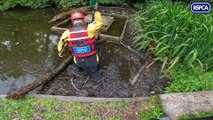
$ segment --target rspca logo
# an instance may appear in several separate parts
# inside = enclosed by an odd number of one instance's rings
[[[211,10],[211,5],[207,2],[195,2],[191,4],[191,9],[192,13],[209,13]]]

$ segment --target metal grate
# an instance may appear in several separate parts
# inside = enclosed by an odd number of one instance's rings
[[[101,29],[105,31],[107,31],[111,25],[114,20],[114,17],[108,16],[102,16],[103,24],[104,24],[102,28]],[[85,21],[87,24],[91,23],[92,19],[92,14],[89,14],[85,16]]]

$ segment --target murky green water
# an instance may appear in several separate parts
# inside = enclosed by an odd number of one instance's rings
[[[111,25],[109,29],[107,30],[109,31],[103,32],[101,33],[104,34],[108,34],[106,35],[116,36],[120,37],[122,33],[123,29],[123,28],[125,24],[126,19],[122,19],[116,18],[112,24]]]
[[[42,75],[52,70],[59,65],[62,59],[57,56],[57,43],[59,36],[54,33],[50,31],[51,24],[48,24],[48,21],[58,12],[52,8],[48,8],[46,9],[31,10],[27,9],[18,9],[4,12],[0,13],[0,56],[0,94],[4,94],[14,89],[30,83],[37,78]]]

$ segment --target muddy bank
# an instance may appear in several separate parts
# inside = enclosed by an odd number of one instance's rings
[[[57,95],[74,96],[80,96],[101,97],[123,97],[144,96],[148,96],[161,93],[167,85],[168,79],[166,78],[161,78],[159,73],[161,65],[159,62],[155,64],[149,68],[142,71],[138,80],[133,87],[130,83],[130,79],[132,79],[141,67],[146,65],[146,63],[141,61],[139,57],[133,53],[124,48],[114,44],[104,43],[99,45],[100,49],[100,54],[101,60],[100,64],[101,68],[100,69],[102,77],[102,82],[98,83],[91,80],[89,75],[86,71],[81,73],[77,72],[74,64],[70,64],[66,70],[65,70],[58,76],[53,80],[44,86],[40,92],[40,93],[45,94]]]

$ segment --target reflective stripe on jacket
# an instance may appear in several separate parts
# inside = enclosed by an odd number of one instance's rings
[[[70,29],[70,38],[71,38],[68,43],[68,48],[71,53],[72,53],[72,55],[78,58],[81,58],[90,56],[96,54],[95,45],[95,39],[93,38],[89,38],[87,28],[85,27],[81,30],[76,30],[76,31],[72,29]]]

